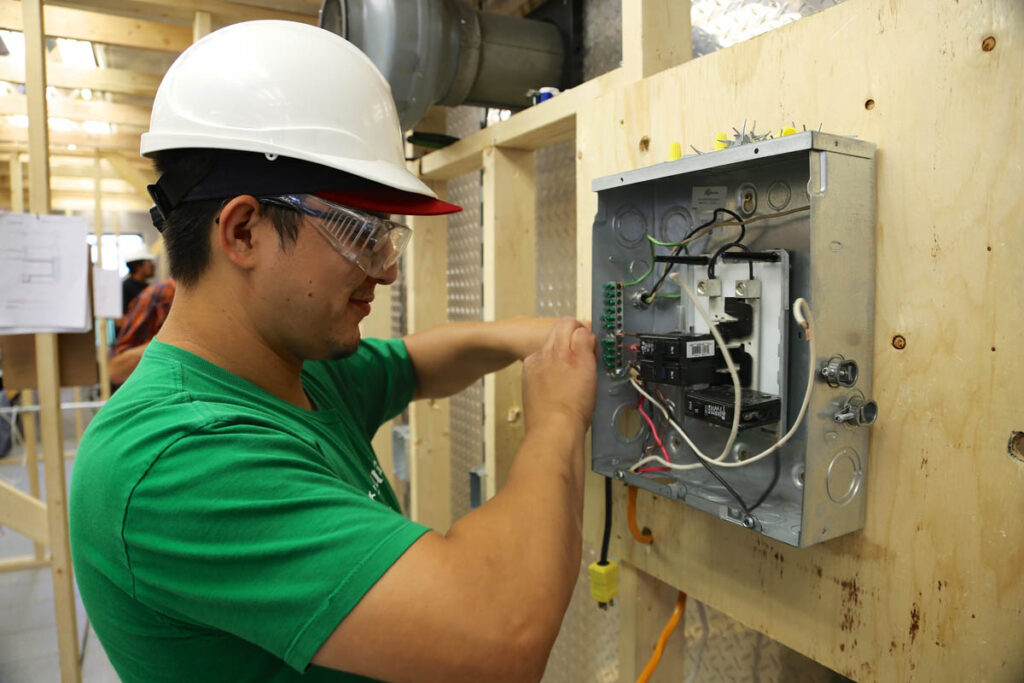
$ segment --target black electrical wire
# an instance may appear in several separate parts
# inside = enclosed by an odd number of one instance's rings
[[[777,449],[774,453],[774,471],[772,480],[767,488],[758,499],[750,508],[751,513],[755,510],[764,502],[774,489],[778,482],[780,477],[781,467],[781,457],[780,453]]]
[[[698,457],[697,459],[704,467],[727,491],[734,499],[740,507],[746,517],[752,517],[752,509],[748,507],[743,499],[735,489],[716,471],[712,465],[704,460],[704,458]]]
[[[604,566],[608,564],[608,557],[612,518],[612,482],[610,477],[605,477],[605,513],[604,526],[600,556],[599,565]]]
[[[732,242],[721,247],[713,254],[708,263],[708,275],[709,279],[714,279],[716,263],[727,250],[734,248],[738,248],[750,253],[750,249],[746,245],[736,242]],[[753,263],[751,259],[748,263],[750,280],[754,280]]]
[[[746,226],[744,220],[737,214],[731,210],[721,207],[714,209],[712,217],[706,222],[692,229],[681,242],[684,242],[702,230],[711,226],[718,222],[718,216],[721,212],[732,217],[739,223],[740,233],[735,240],[728,244],[733,245],[740,244],[745,237],[746,233]],[[671,271],[675,264],[670,263],[665,266],[659,279],[650,293],[646,298],[648,302],[652,301]],[[672,256],[678,256],[679,252],[683,249],[682,245],[675,247],[671,253]]]

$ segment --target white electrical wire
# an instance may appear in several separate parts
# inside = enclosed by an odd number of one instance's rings
[[[707,325],[722,353],[732,380],[734,392],[734,414],[729,438],[718,457],[713,459],[703,453],[691,438],[674,421],[666,408],[640,387],[632,376],[629,381],[638,392],[649,400],[660,411],[667,421],[699,457],[710,462],[720,463],[728,456],[738,435],[741,412],[741,389],[737,370],[723,338],[707,312],[688,285],[679,277],[678,273],[673,273],[669,276],[679,284]],[[700,463],[669,465],[676,470],[688,470],[703,467]],[[638,469],[645,460],[642,461],[633,467]]]
[[[696,682],[703,656],[709,637],[709,626],[705,608],[702,602],[695,600],[691,600],[696,604],[702,630],[701,637],[696,654],[693,667],[683,683],[694,683]]]
[[[645,396],[660,410],[672,428],[685,438],[699,458],[716,466],[730,468],[745,467],[769,456],[790,440],[802,422],[808,408],[816,374],[816,364],[815,344],[812,333],[813,323],[813,314],[805,298],[798,298],[793,303],[793,318],[805,329],[805,337],[808,344],[809,368],[806,388],[802,403],[795,421],[785,435],[772,445],[761,452],[745,460],[736,462],[725,462],[711,459],[694,446],[692,442],[682,429],[667,413],[663,406],[644,392]],[[668,462],[660,456],[654,455],[640,459],[631,469],[634,471],[652,462],[674,470],[686,470],[695,468],[695,464],[677,464]],[[736,388],[737,403],[739,403],[739,389]],[[693,295],[686,287],[687,295]],[[686,285],[680,280],[680,285]],[[739,412],[739,406],[734,409]],[[734,414],[734,428],[736,423]]]

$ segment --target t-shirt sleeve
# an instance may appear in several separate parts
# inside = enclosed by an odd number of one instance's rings
[[[392,564],[427,530],[336,477],[323,463],[316,447],[265,426],[213,424],[168,447],[135,487],[125,513],[122,535],[135,598],[147,606],[187,624],[227,631],[276,655],[297,671],[303,671],[323,642]]]
[[[306,370],[316,376],[321,377],[331,385],[337,400],[345,402],[348,408],[364,428],[367,436],[372,437],[381,424],[401,413],[412,400],[416,386],[416,375],[403,339],[362,339],[356,354],[338,361],[307,364]],[[339,391],[340,387],[356,388],[357,391]]]

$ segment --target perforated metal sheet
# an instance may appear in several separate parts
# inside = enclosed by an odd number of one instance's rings
[[[537,150],[535,165],[537,248],[537,316],[553,317],[575,315],[576,269],[575,144],[573,140]]]
[[[558,637],[553,648],[543,680],[547,683],[616,683],[619,679],[617,651],[618,645],[619,609],[614,606],[606,610],[600,610],[589,593],[588,565],[598,559],[598,549],[584,544],[579,577]]]
[[[693,0],[691,7],[691,20],[693,31],[693,55],[697,57],[751,38],[837,4],[843,0]]]
[[[584,79],[589,80],[614,69],[620,65],[622,57],[621,48],[621,0],[584,0],[583,7],[584,18],[583,23],[583,63]]]
[[[748,683],[754,681],[761,683],[836,683],[847,680],[840,675],[754,630],[748,628],[724,614],[705,606],[709,628],[709,634],[696,680],[702,683]],[[688,676],[695,665],[702,631],[695,601],[690,601],[687,606],[684,624],[686,671]]]
[[[447,186],[449,200],[463,207],[463,211],[448,217],[447,305],[448,319],[452,321],[482,321],[482,270],[481,177],[478,171],[448,181]],[[483,381],[478,381],[450,399],[451,461],[451,505],[453,521],[470,510],[469,471],[482,463],[484,458],[483,429]],[[479,129],[483,111],[474,107],[450,108],[447,113],[447,130],[450,135],[464,137]]]

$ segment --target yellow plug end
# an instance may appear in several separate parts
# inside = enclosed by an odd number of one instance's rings
[[[610,561],[604,565],[594,562],[590,564],[588,569],[590,584],[591,597],[600,604],[608,604],[618,595],[619,568],[616,562]]]

